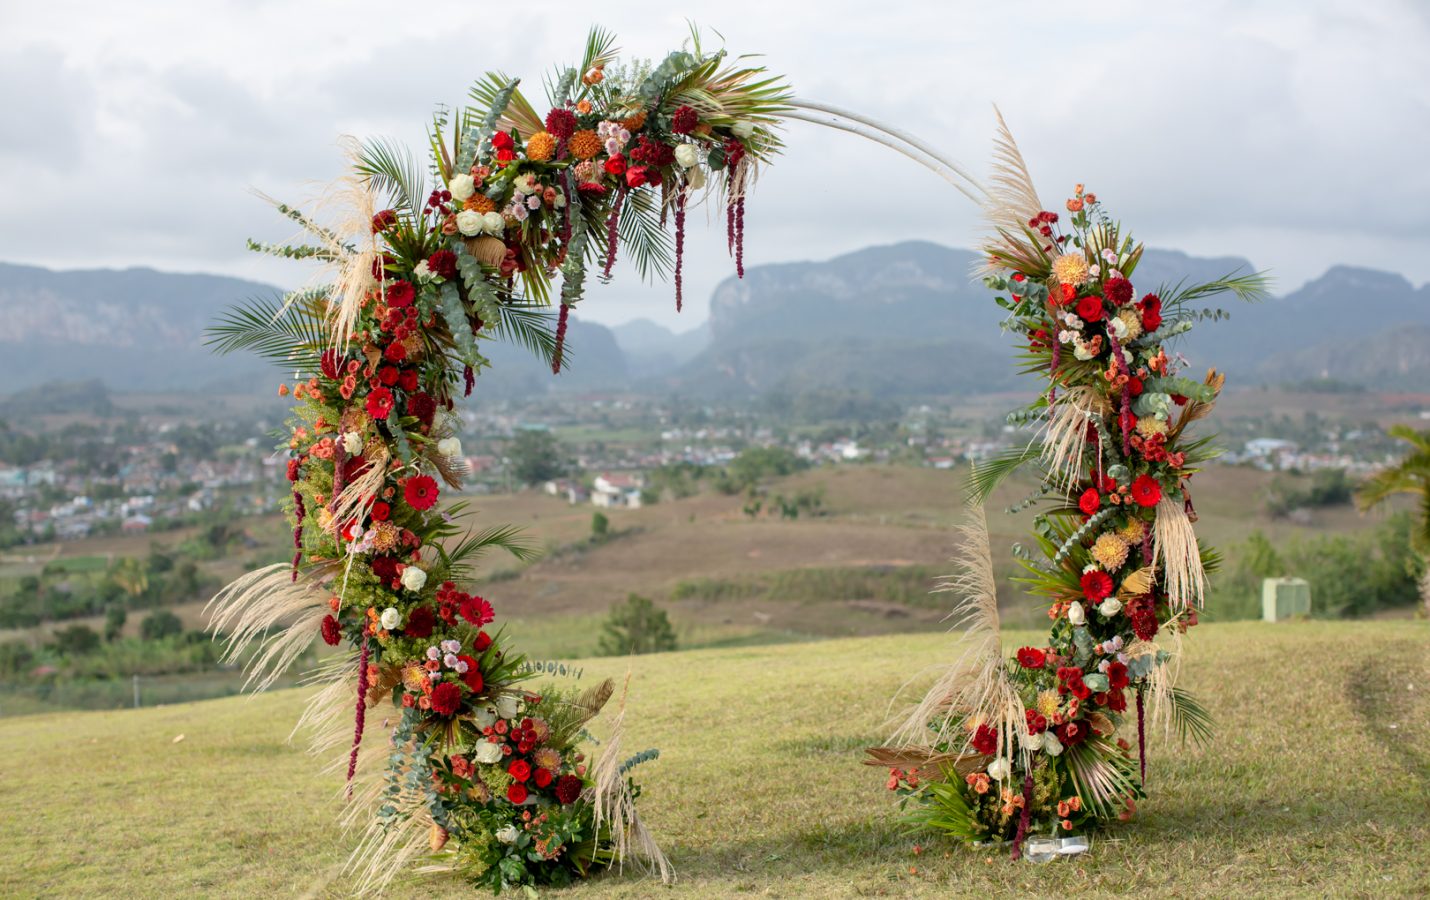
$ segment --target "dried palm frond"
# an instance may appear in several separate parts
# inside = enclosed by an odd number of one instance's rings
[[[322,617],[328,613],[327,592],[320,589],[310,576],[293,581],[290,566],[280,563],[249,572],[229,584],[211,599],[204,610],[211,631],[227,634],[222,662],[231,663],[240,659],[249,647],[256,644],[257,649],[244,665],[244,690],[265,691],[311,644],[318,634]]]
[[[1183,505],[1164,495],[1157,506],[1153,529],[1154,559],[1163,572],[1163,582],[1169,603],[1175,612],[1190,604],[1201,606],[1204,600],[1206,577],[1195,532]]]
[[[940,779],[949,771],[955,771],[960,775],[984,770],[993,757],[975,753],[969,754],[941,753],[925,748],[902,748],[881,747],[866,749],[865,765],[887,768],[897,768],[916,773],[921,780],[927,781]]]
[[[1088,424],[1092,419],[1105,413],[1106,401],[1091,386],[1079,385],[1069,389],[1052,411],[1045,424],[1042,439],[1042,456],[1050,483],[1070,492],[1082,481]]]
[[[396,875],[415,859],[430,853],[429,836],[432,820],[420,796],[405,791],[401,797],[388,801],[396,807],[396,814],[386,822],[373,817],[345,864],[344,870],[356,874],[357,880],[352,892],[356,897],[381,893]]]
[[[1119,599],[1123,601],[1150,593],[1155,585],[1156,575],[1156,566],[1146,566],[1135,571],[1126,577],[1122,582],[1118,590]]]
[[[939,584],[936,591],[953,593],[959,598],[948,617],[953,628],[965,630],[959,641],[964,649],[895,730],[890,743],[894,748],[919,748],[952,741],[958,725],[984,724],[1000,734],[997,756],[1011,760],[1015,749],[1026,756],[1019,740],[1019,732],[1025,728],[1025,710],[1008,677],[1002,652],[996,583],[985,516],[982,506],[970,505],[967,520],[959,529],[964,537],[955,558],[960,572]],[[965,739],[958,755],[968,755],[971,734]]]
[[[1140,787],[1136,761],[1123,756],[1115,744],[1105,737],[1095,737],[1067,749],[1065,753],[1066,768],[1076,792],[1090,812],[1099,818],[1110,819],[1120,810],[1125,799],[1136,794]]]
[[[670,863],[640,819],[628,782],[622,771],[620,756],[630,675],[628,673],[620,707],[612,723],[612,731],[604,749],[592,772],[594,786],[590,789],[593,806],[593,832],[599,834],[604,823],[609,829],[617,871],[622,870],[627,860],[631,860],[647,873],[658,875],[664,885],[673,882],[674,873]]]
[[[1000,110],[995,105],[994,110],[997,123],[997,133],[994,141],[993,170],[989,183],[988,197],[983,210],[985,222],[991,227],[1004,232],[1021,230],[1045,208],[1040,200],[1023,156]]]

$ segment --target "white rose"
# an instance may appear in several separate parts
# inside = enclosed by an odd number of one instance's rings
[[[1024,750],[1031,751],[1035,751],[1041,749],[1043,745],[1043,734],[1028,734],[1025,728],[1020,735],[1020,742]]]
[[[747,139],[754,133],[755,129],[754,123],[746,120],[743,120],[734,124],[731,129],[732,133],[737,137],[743,139]]]
[[[380,623],[385,630],[394,630],[399,627],[402,621],[401,613],[394,607],[388,607],[382,613],[380,619]]]
[[[494,211],[483,214],[472,213],[475,215],[479,215],[481,220],[481,224],[476,226],[478,230],[482,230],[491,235],[500,235],[505,227],[505,221],[503,215]],[[460,217],[459,215],[459,229],[460,227]]]
[[[1067,615],[1069,622],[1075,626],[1081,626],[1086,622],[1084,606],[1078,601],[1072,602],[1067,611]]]
[[[460,440],[454,437],[448,437],[437,442],[437,452],[444,457],[455,457],[461,455],[461,445]]]
[[[504,755],[500,745],[483,741],[482,743],[478,744],[473,755],[474,759],[479,763],[490,765],[503,761]]]
[[[694,144],[682,143],[676,147],[674,154],[676,162],[683,168],[689,169],[697,165],[699,161],[699,153],[698,149]]]
[[[463,202],[470,198],[475,192],[475,180],[468,174],[460,174],[453,177],[448,183],[447,187],[456,201]]]
[[[987,775],[997,781],[1001,781],[1006,779],[1011,773],[1011,768],[1009,762],[1005,759],[1000,757],[991,762],[987,769]]]
[[[1109,597],[1100,604],[1098,608],[1099,614],[1106,618],[1110,618],[1118,613],[1122,608],[1122,602],[1115,597]]]
[[[688,174],[688,179],[690,187],[695,190],[703,188],[706,182],[706,174],[704,169],[700,167],[695,167]]]
[[[1042,743],[1043,749],[1048,755],[1056,757],[1062,753],[1064,748],[1054,732],[1050,730],[1042,733]]]
[[[484,218],[482,214],[472,210],[464,210],[456,215],[456,223],[459,231],[465,236],[469,237],[478,235],[482,231]]]
[[[514,825],[509,824],[495,832],[495,836],[501,843],[512,844],[517,839],[517,830]]]
[[[1124,339],[1127,334],[1127,324],[1119,318],[1115,317],[1109,320],[1108,325],[1109,330],[1120,340]]]
[[[364,449],[364,441],[362,436],[359,432],[351,431],[343,434],[343,445],[345,452],[349,455],[357,455]]]
[[[485,706],[475,710],[473,716],[475,722],[480,729],[484,729],[493,726],[497,720],[497,715],[495,709],[490,706]],[[477,752],[482,753],[480,745]],[[500,747],[496,747],[499,754],[500,754]]]
[[[409,565],[403,571],[401,577],[401,583],[407,589],[414,592],[421,590],[425,584],[427,579],[427,573],[423,570],[415,566]]]
[[[512,719],[518,714],[520,706],[518,699],[510,695],[502,695],[495,700],[495,704],[499,717],[506,719]]]

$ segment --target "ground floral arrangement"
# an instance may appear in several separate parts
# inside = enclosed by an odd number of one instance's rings
[[[580,749],[589,723],[613,695],[609,681],[579,693],[528,689],[532,676],[569,670],[524,659],[497,629],[494,605],[467,589],[482,551],[500,547],[524,559],[532,554],[513,528],[463,533],[460,504],[438,505],[443,491],[459,489],[463,472],[454,405],[488,365],[480,344],[493,339],[523,343],[559,372],[571,357],[564,346],[567,318],[593,265],[607,278],[623,249],[645,275],[673,273],[678,307],[687,204],[712,192],[725,207],[729,249],[742,275],[745,189],[757,166],[780,148],[772,127],[786,91],[761,69],[700,48],[698,37],[656,65],[618,63],[609,34],[592,31],[581,64],[555,72],[543,116],[505,75],[488,75],[471,90],[472,104],[434,117],[427,166],[385,140],[351,143],[352,171],[310,214],[276,203],[303,231],[303,244],[252,244],[254,250],[325,264],[329,282],[273,301],[255,301],[232,311],[212,332],[219,351],[256,350],[297,374],[278,390],[297,402],[280,450],[288,457],[294,551],[291,562],[245,575],[214,599],[213,624],[230,639],[229,659],[250,659],[252,681],[262,689],[317,638],[340,648],[300,726],[317,726],[316,749],[341,749],[347,777],[348,824],[368,823],[350,862],[361,890],[379,890],[411,860],[428,857],[495,891],[563,884],[629,860],[669,881],[671,869],[636,813],[637,786],[630,771],[656,754],[620,757],[620,716],[595,763]],[[363,747],[364,731],[379,707],[388,732],[378,746]]]
[[[870,764],[890,766],[888,788],[898,794],[909,824],[977,842],[1009,842],[1015,859],[1031,837],[1078,853],[1092,830],[1133,817],[1146,782],[1148,730],[1154,725],[1196,742],[1210,737],[1210,720],[1201,705],[1175,685],[1182,635],[1193,626],[1218,554],[1198,544],[1189,483],[1200,465],[1217,454],[1207,438],[1191,439],[1186,428],[1210,412],[1225,379],[1213,370],[1198,380],[1184,375],[1185,361],[1166,346],[1200,319],[1222,317],[1221,310],[1194,308],[1199,301],[1223,293],[1255,300],[1266,293],[1263,276],[1233,274],[1209,284],[1162,286],[1139,297],[1132,282],[1142,252],[1082,184],[1065,203],[1070,221],[1038,203],[1021,156],[1005,128],[998,144],[999,187],[991,212],[985,283],[1008,314],[1005,326],[1025,339],[1024,370],[1047,378],[1047,388],[1036,403],[1009,416],[1011,424],[1040,426],[1035,440],[974,468],[970,484],[975,513],[966,531],[960,574],[942,587],[961,594],[957,615],[969,644],[961,661],[946,671],[886,747],[871,750]],[[1009,659],[1000,644],[996,593],[982,504],[1001,480],[1027,463],[1040,467],[1039,490],[1011,512],[1041,505],[1033,523],[1037,554],[1015,547],[1026,574],[1018,581],[1047,603],[1052,626],[1046,646],[1023,646]]]

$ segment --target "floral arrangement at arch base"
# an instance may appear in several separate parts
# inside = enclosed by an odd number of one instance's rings
[[[1266,293],[1264,276],[1234,274],[1204,285],[1162,285],[1139,296],[1133,285],[1142,251],[1081,184],[1065,202],[1069,222],[1039,203],[1020,154],[1000,117],[996,175],[990,192],[986,282],[1007,314],[1005,327],[1024,338],[1023,370],[1043,376],[1047,387],[1034,404],[1009,416],[1010,423],[1040,425],[1035,439],[973,469],[970,482],[972,512],[959,558],[960,572],[940,587],[957,594],[956,625],[965,628],[963,656],[941,676],[886,746],[869,751],[868,764],[889,767],[888,788],[899,797],[908,824],[975,842],[1009,842],[1015,859],[1029,836],[1081,836],[1132,817],[1146,794],[1149,732],[1157,730],[1200,742],[1211,738],[1211,722],[1202,705],[1176,685],[1183,635],[1197,623],[1207,576],[1218,564],[1216,551],[1198,544],[1190,485],[1201,464],[1217,455],[1208,438],[1192,438],[1187,427],[1210,412],[1225,381],[1215,370],[1194,379],[1169,344],[1201,318],[1221,318],[1223,311],[1195,308],[1197,301],[1226,292],[1253,301]],[[1047,642],[1004,655],[983,503],[1002,479],[1026,464],[1040,469],[1040,489],[1012,511],[1034,507],[1035,554],[1016,548],[1028,592],[1045,602],[1052,625]]]
[[[317,287],[236,307],[210,333],[218,351],[253,350],[295,374],[278,389],[296,402],[278,451],[286,455],[294,552],[291,561],[247,574],[211,602],[213,628],[229,637],[228,659],[248,662],[252,687],[266,688],[316,639],[337,648],[299,725],[314,729],[314,750],[340,752],[334,766],[346,774],[344,822],[364,829],[349,864],[359,891],[379,890],[415,859],[451,869],[495,891],[567,883],[607,867],[635,864],[669,882],[671,868],[637,814],[633,767],[655,758],[655,751],[620,756],[624,700],[601,753],[593,762],[581,747],[589,724],[613,695],[609,681],[581,692],[530,688],[532,676],[567,670],[525,659],[498,628],[494,605],[468,587],[482,552],[499,547],[525,559],[532,552],[509,527],[462,533],[462,504],[439,504],[465,474],[454,407],[488,365],[483,341],[510,340],[536,352],[557,374],[570,360],[564,332],[591,265],[607,278],[624,249],[644,276],[673,272],[679,307],[685,213],[698,191],[714,191],[725,203],[729,250],[742,270],[745,190],[757,167],[781,147],[774,128],[788,92],[762,70],[693,44],[655,65],[618,62],[610,35],[594,29],[580,65],[558,69],[548,84],[549,111],[541,116],[509,77],[491,73],[472,87],[472,104],[433,116],[430,160],[420,165],[401,147],[382,139],[350,144],[352,171],[321,199],[318,215],[275,204],[302,232],[301,244],[250,244],[255,250],[322,264],[329,278]],[[388,726],[382,740],[362,740],[376,717]]]

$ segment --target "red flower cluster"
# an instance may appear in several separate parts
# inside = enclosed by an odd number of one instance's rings
[[[434,252],[427,260],[428,266],[432,273],[445,279],[454,279],[458,274],[456,254],[452,251],[443,249]]]
[[[976,752],[985,755],[992,755],[997,751],[998,736],[996,731],[983,724],[979,724],[976,729],[971,741],[971,745]]]
[[[687,134],[693,131],[698,123],[698,117],[696,111],[688,105],[682,105],[672,114],[671,127],[671,132],[675,134]]]
[[[1039,734],[1047,730],[1048,724],[1046,717],[1032,709],[1025,709],[1025,717],[1029,734],[1034,735]]]
[[[371,223],[371,233],[376,234],[384,232],[395,226],[399,220],[396,211],[391,209],[387,209],[379,212],[373,216]]]
[[[337,646],[341,639],[341,632],[339,623],[337,619],[331,615],[326,615],[323,619],[321,625],[321,634],[324,641],[331,646]]]
[[[1158,295],[1149,293],[1140,300],[1137,305],[1141,313],[1143,330],[1150,333],[1157,330],[1162,325],[1161,305],[1162,301]]]
[[[1059,667],[1056,674],[1059,681],[1058,691],[1061,695],[1071,693],[1080,700],[1084,700],[1091,696],[1092,692],[1084,682],[1083,677],[1083,670],[1079,667]]]

